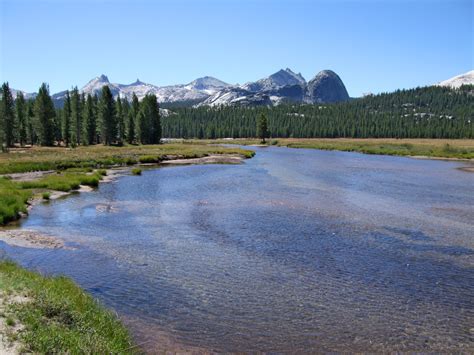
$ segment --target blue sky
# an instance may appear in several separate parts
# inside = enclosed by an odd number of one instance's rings
[[[186,83],[200,76],[210,75],[231,83],[253,81],[286,67],[301,73],[309,81],[319,70],[332,69],[340,75],[352,97],[368,92],[380,92],[431,84],[473,69],[474,54],[473,33],[474,12],[472,0],[400,0],[396,1],[354,0],[313,1],[307,0],[176,0],[172,1],[128,0],[111,1],[103,0],[0,0],[0,81],[9,81],[11,87],[31,92],[36,90],[42,82],[48,82],[53,93],[76,85],[81,87],[89,80],[103,73],[113,82],[130,83],[138,79],[158,85]]]

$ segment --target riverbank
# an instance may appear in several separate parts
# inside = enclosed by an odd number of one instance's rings
[[[28,206],[41,199],[49,200],[60,192],[65,193],[81,189],[85,186],[92,187],[97,187],[100,181],[106,179],[107,173],[105,169],[144,164],[150,165],[167,164],[240,163],[243,158],[250,158],[254,155],[253,151],[236,148],[228,148],[198,143],[183,142],[178,143],[144,146],[111,147],[105,146],[86,146],[73,149],[57,147],[16,148],[7,153],[0,153],[0,185],[0,225],[4,225],[15,220],[28,213]]]
[[[427,159],[448,159],[467,160],[474,161],[474,140],[466,139],[411,139],[377,138],[362,139],[350,138],[313,138],[309,139],[283,138],[277,138],[273,139],[268,139],[266,145],[283,146],[283,147],[328,150],[334,150],[372,154],[402,156]],[[256,139],[226,139],[222,140],[218,140],[206,141],[210,143],[245,145],[260,145],[260,140]]]
[[[0,174],[9,174],[40,171],[61,171],[72,168],[104,168],[116,166],[132,165],[142,163],[158,163],[169,160],[199,158],[211,155],[221,155],[225,154],[240,155],[246,158],[250,158],[254,155],[254,151],[236,148],[229,148],[207,144],[205,141],[184,141],[179,143],[169,143],[157,145],[145,145],[116,147],[99,145],[91,146],[82,146],[75,148],[49,147],[14,148],[8,153],[0,153]]]
[[[0,266],[0,353],[12,353],[109,353],[132,354],[137,350],[134,346],[128,332],[115,315],[103,307],[67,277],[46,277],[34,272],[28,271],[11,262],[1,261]]]

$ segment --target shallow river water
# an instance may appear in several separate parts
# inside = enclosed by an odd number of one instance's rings
[[[64,238],[76,250],[38,250],[0,245],[8,255],[25,266],[50,274],[66,274],[120,315],[130,327],[138,342],[151,352],[161,349],[203,349],[219,351],[409,351],[474,351],[474,174],[457,169],[462,163],[338,152],[270,147],[255,149],[258,155],[241,165],[205,165],[166,167],[144,171],[142,176],[124,176],[89,193],[83,193],[35,207],[21,226]]]

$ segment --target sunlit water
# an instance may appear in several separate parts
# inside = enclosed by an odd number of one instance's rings
[[[170,345],[162,341],[163,334],[179,344],[218,351],[311,351],[456,350],[473,351],[474,344],[474,174],[458,170],[460,163],[336,152],[279,148],[256,148],[257,155],[243,164],[169,167],[144,171],[142,176],[125,176],[90,193],[84,193],[36,207],[22,226],[62,237],[77,250],[35,250],[1,245],[9,256],[26,266],[47,273],[68,275],[126,320],[139,342],[150,352]]]

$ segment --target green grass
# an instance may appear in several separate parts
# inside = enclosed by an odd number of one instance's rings
[[[97,173],[102,176],[107,176],[107,171],[104,169],[99,169],[98,168]]]
[[[280,138],[277,140],[269,140],[266,145],[275,145],[293,148],[299,148],[356,152],[367,154],[392,155],[401,156],[420,156],[436,158],[474,159],[474,140],[462,139],[449,140],[445,139],[368,139],[342,138],[335,139],[325,138],[299,139],[285,138]],[[207,141],[214,143],[239,144],[242,145],[251,145],[260,144],[259,139],[236,139],[234,140],[225,140]]]
[[[0,174],[17,173],[35,171],[59,170],[63,171],[67,169],[71,172],[87,172],[87,169],[100,169],[120,165],[132,165],[138,163],[158,163],[163,160],[175,158],[197,158],[215,154],[240,154],[249,159],[254,155],[253,151],[236,148],[227,148],[209,145],[204,141],[196,141],[192,142],[172,143],[156,145],[147,145],[116,147],[98,145],[94,146],[82,146],[74,149],[61,147],[40,147],[11,149],[9,153],[0,153]]]
[[[0,289],[4,295],[12,295],[19,294],[27,296],[29,301],[16,304],[11,304],[7,307],[6,312],[13,323],[21,323],[25,328],[17,334],[18,340],[25,346],[22,352],[33,353],[101,354],[134,354],[136,350],[127,331],[114,314],[108,311],[67,277],[44,277],[37,273],[28,271],[11,262],[3,261],[0,265]]]
[[[131,171],[132,174],[135,175],[140,175],[142,174],[142,170],[139,168],[133,168]]]
[[[82,185],[94,187],[98,186],[99,182],[102,178],[104,173],[103,171],[98,171],[91,173],[87,173],[59,172],[55,174],[48,175],[38,180],[16,182],[0,176],[0,225],[16,220],[19,216],[20,212],[27,213],[27,207],[28,201],[33,195],[36,189],[44,189],[68,192],[69,191],[78,189]],[[40,194],[44,200],[49,200],[50,196],[50,191],[44,191]]]
[[[5,178],[0,178],[0,225],[5,224],[18,218],[20,212],[27,213],[27,207],[26,207],[28,199],[32,196],[32,192],[28,190],[23,190],[14,182]]]
[[[143,156],[140,156],[138,159],[139,162],[142,163],[158,163],[163,160],[163,157],[159,156],[154,156],[147,155]]]
[[[60,173],[48,175],[40,179],[36,180],[20,182],[17,184],[23,189],[47,189],[67,192],[73,190],[79,189],[80,185],[85,185],[93,187],[97,187],[102,176],[98,173],[89,174],[83,173],[77,173],[63,172],[65,173]]]
[[[436,145],[419,145],[408,143],[378,143],[374,144],[353,142],[338,142],[330,143],[326,142],[320,143],[303,142],[301,143],[290,143],[285,146],[292,148],[306,148],[326,150],[334,150],[354,152],[358,152],[366,154],[391,155],[402,156],[419,156],[445,158],[474,159],[474,149],[464,148],[458,148],[447,144],[441,147]]]

